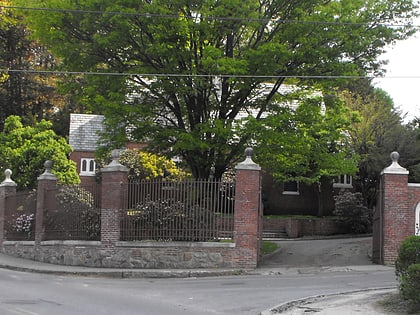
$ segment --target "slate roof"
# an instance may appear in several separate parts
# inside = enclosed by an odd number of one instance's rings
[[[103,123],[104,117],[103,115],[83,114],[70,114],[70,122],[69,143],[74,151],[95,151],[98,147],[99,134],[103,131]]]

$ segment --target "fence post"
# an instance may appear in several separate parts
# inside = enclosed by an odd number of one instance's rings
[[[47,160],[44,164],[45,169],[44,173],[40,175],[37,179],[37,191],[36,210],[35,233],[35,243],[36,249],[40,244],[40,242],[44,240],[45,230],[44,219],[45,215],[47,194],[48,190],[56,187],[57,182],[57,178],[54,174],[50,173],[53,166],[53,161]]]
[[[236,181],[235,194],[234,219],[234,236],[235,248],[233,256],[233,263],[234,267],[245,268],[256,268],[257,266],[260,254],[261,238],[259,226],[260,226],[261,197],[260,199],[261,183],[260,174],[261,170],[260,166],[252,161],[253,152],[252,148],[246,148],[245,153],[246,159],[235,167],[236,172],[235,183]]]
[[[126,198],[125,194],[128,181],[128,169],[119,163],[119,150],[113,150],[111,154],[112,158],[112,162],[108,165],[101,169],[102,175],[102,180],[101,193],[102,197],[101,218],[101,244],[104,249],[112,251],[115,247],[115,243],[120,240],[120,212],[124,207],[124,202]]]
[[[398,254],[398,250],[404,238],[412,234],[413,227],[408,225],[413,212],[409,207],[408,203],[409,199],[408,186],[408,176],[409,172],[398,164],[399,155],[396,151],[391,153],[392,164],[384,169],[381,173],[381,188],[378,202],[379,222],[373,232],[374,261],[383,264],[394,264]]]
[[[9,196],[16,194],[16,184],[11,178],[12,171],[10,169],[6,169],[4,173],[5,173],[5,179],[0,185],[0,250],[2,250],[3,243],[5,235],[5,226],[6,206],[6,198]]]

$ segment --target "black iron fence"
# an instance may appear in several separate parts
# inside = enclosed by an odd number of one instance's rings
[[[154,180],[129,182],[127,189],[126,209],[121,210],[121,240],[127,241],[142,240],[167,241],[214,241],[232,237],[233,221],[234,184],[211,180],[190,180],[176,181]]]
[[[120,214],[121,241],[149,240],[160,241],[219,241],[223,239],[231,239],[233,234],[234,184],[211,180],[190,180],[176,181],[154,180],[143,180],[127,184],[125,205]],[[58,186],[44,191],[44,231],[43,240],[100,240],[101,221],[100,200],[100,186]],[[34,240],[37,191],[16,192],[18,193],[6,198],[5,225],[5,240]]]
[[[5,228],[5,239],[19,241],[29,240],[33,241],[35,236],[35,225],[36,203],[36,193],[35,189],[30,191],[20,191],[15,194],[5,197],[5,216],[4,220]]]
[[[44,240],[100,240],[100,229],[101,223],[99,201],[99,191],[96,185],[90,186],[60,186],[53,189],[47,190],[45,199],[46,203],[44,219],[45,231]]]

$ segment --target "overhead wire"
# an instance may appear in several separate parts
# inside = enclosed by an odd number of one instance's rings
[[[209,77],[232,78],[263,78],[270,79],[283,77],[288,78],[313,79],[393,79],[419,79],[420,76],[380,76],[358,75],[250,75],[228,74],[192,74],[170,73],[127,73],[84,71],[70,71],[48,70],[12,69],[0,68],[0,73],[22,73],[41,74],[64,75],[90,75],[113,76],[131,76],[154,77]],[[0,5],[0,8],[33,11],[39,11],[63,13],[90,14],[95,14],[100,15],[107,14],[114,15],[139,16],[149,18],[171,18],[178,19],[180,15],[172,14],[159,14],[131,12],[93,10],[66,9],[54,8],[44,8],[16,6]],[[372,22],[359,23],[353,22],[331,21],[307,21],[299,20],[277,19],[242,17],[228,17],[206,16],[184,16],[184,18],[198,19],[235,21],[270,22],[268,21],[287,23],[310,24],[333,25],[347,25],[362,26],[371,25]],[[420,28],[420,25],[404,24],[379,23],[378,25],[393,27],[407,27]]]
[[[41,70],[21,69],[12,69],[0,68],[0,73],[6,74],[11,73],[45,74],[58,75],[81,75],[104,76],[121,76],[130,77],[134,76],[147,77],[186,77],[209,78],[252,78],[259,79],[257,78],[265,79],[286,78],[309,79],[420,79],[420,75],[412,76],[405,75],[389,76],[367,75],[251,75],[229,74],[196,74],[174,73],[142,73],[110,72],[80,71]]]
[[[114,11],[92,10],[70,9],[51,8],[41,7],[43,8],[35,7],[13,6],[0,5],[0,8],[21,10],[26,11],[41,11],[46,12],[67,13],[88,14],[105,15],[103,14],[114,15],[120,15],[153,18],[167,18],[178,19],[181,17],[176,14],[163,14],[132,12]],[[183,18],[199,20],[215,20],[261,22],[279,22],[286,23],[309,24],[334,25],[343,25],[366,26],[371,25],[372,22],[355,22],[333,21],[311,21],[275,18],[264,18],[242,17],[235,17],[231,16],[227,17],[217,16],[204,16],[198,15],[196,16],[182,16]],[[409,27],[420,28],[420,25],[404,24],[397,23],[397,24],[386,22],[376,24],[389,27]]]

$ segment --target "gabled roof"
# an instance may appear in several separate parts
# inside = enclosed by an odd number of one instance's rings
[[[74,151],[95,151],[98,147],[98,143],[100,136],[100,134],[104,129],[103,123],[104,119],[104,115],[82,114],[70,114],[70,120],[69,143]]]

